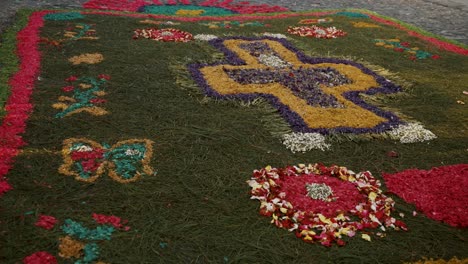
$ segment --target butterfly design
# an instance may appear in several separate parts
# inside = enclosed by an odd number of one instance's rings
[[[123,183],[129,183],[139,180],[142,175],[153,175],[153,168],[149,165],[152,154],[152,141],[147,139],[133,139],[121,141],[112,146],[105,144],[102,145],[94,141],[84,138],[72,138],[64,140],[62,152],[64,163],[59,167],[59,172],[65,175],[74,176],[76,180],[90,183],[95,181],[107,171],[109,177],[118,182]]]

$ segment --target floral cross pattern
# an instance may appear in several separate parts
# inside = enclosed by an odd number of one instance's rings
[[[359,96],[363,94],[374,95],[378,93],[390,94],[399,92],[401,88],[357,63],[345,60],[321,58],[311,58],[301,53],[285,40],[267,37],[259,38],[230,37],[211,40],[210,43],[225,53],[227,61],[213,64],[190,64],[189,68],[195,80],[208,96],[223,99],[234,99],[251,100],[257,97],[265,97],[290,124],[293,129],[298,132],[317,132],[322,134],[335,133],[381,133],[401,123],[400,119],[394,114],[368,104]]]
[[[94,141],[82,138],[71,138],[64,141],[62,152],[64,164],[60,166],[59,172],[65,175],[74,176],[76,180],[90,183],[96,181],[107,169],[109,177],[118,182],[123,183],[128,183],[136,181],[143,175],[153,175],[153,168],[149,165],[152,154],[152,141],[145,139],[134,139],[121,141],[112,146],[105,144],[102,145]]]
[[[57,118],[62,118],[82,112],[88,112],[89,114],[99,116],[108,114],[108,111],[98,105],[100,105],[106,102],[106,100],[99,97],[107,95],[102,86],[110,80],[110,75],[100,74],[98,78],[90,77],[82,77],[70,76],[65,80],[71,84],[62,88],[62,91],[69,93],[73,93],[69,96],[60,96],[58,99],[59,103],[52,104],[52,108],[62,110],[54,116]]]

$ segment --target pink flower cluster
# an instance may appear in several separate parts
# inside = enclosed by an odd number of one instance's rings
[[[310,26],[288,27],[287,31],[291,34],[296,35],[303,37],[323,38],[328,39],[334,38],[343,37],[347,35],[347,33],[334,27],[328,27],[326,28],[313,25],[311,26]]]
[[[388,189],[409,203],[415,204],[418,210],[422,211],[428,217],[435,220],[444,222],[452,226],[459,227],[468,227],[468,197],[466,189],[468,185],[468,164],[458,164],[449,166],[435,167],[430,170],[425,170],[411,169],[393,174],[383,174]]]
[[[157,41],[168,42],[188,42],[193,40],[193,35],[187,32],[172,28],[159,29],[153,28],[147,29],[135,29],[133,39],[143,38],[150,39]]]

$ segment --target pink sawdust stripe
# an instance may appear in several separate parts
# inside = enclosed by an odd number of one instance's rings
[[[130,14],[110,12],[108,11],[83,11],[82,14],[106,15],[115,16],[124,16],[138,18],[168,19],[176,20],[181,21],[188,22],[205,21],[203,20],[214,21],[227,21],[236,20],[240,21],[251,20],[264,20],[285,18],[301,16],[318,16],[329,15],[337,12],[331,11],[318,12],[308,13],[297,13],[287,14],[267,15],[263,16],[243,15],[236,16],[216,17],[207,16],[197,17],[181,17],[165,15],[136,13]]]
[[[200,6],[215,6],[216,3],[217,5],[218,0],[207,0],[204,2],[200,3]]]
[[[222,2],[221,1],[220,6],[226,6],[232,3],[234,1],[232,0],[226,0]]]
[[[180,3],[184,5],[190,5],[190,3],[191,5],[190,0],[180,0]]]
[[[167,3],[169,5],[177,5],[177,1],[175,0],[168,0]]]
[[[121,11],[137,11],[139,7],[146,5],[150,3],[144,0],[115,0],[105,1],[104,3],[100,0],[91,0],[83,4],[83,7],[89,9],[107,9]],[[156,0],[156,2],[160,1]],[[159,5],[163,5],[160,3]],[[155,3],[157,6],[157,3]]]
[[[164,5],[158,0],[153,0],[153,4],[156,5]]]
[[[26,27],[17,33],[17,48],[16,53],[20,60],[19,70],[10,78],[9,83],[11,93],[5,105],[6,114],[0,127],[0,182],[6,182],[5,176],[11,168],[14,159],[19,152],[21,147],[27,144],[20,135],[25,132],[26,122],[33,109],[33,106],[30,101],[36,79],[39,74],[41,56],[38,48],[40,40],[39,33],[40,28],[44,25],[43,16],[52,11],[40,11],[32,14]]]
[[[379,17],[370,14],[366,14],[371,17],[371,19],[380,23],[392,26],[405,31],[411,36],[413,36],[421,39],[431,43],[432,44],[443,50],[444,50],[456,53],[462,55],[468,55],[468,49],[463,48],[451,43],[445,42],[436,38],[427,36],[417,32],[409,29],[402,25],[396,22]]]

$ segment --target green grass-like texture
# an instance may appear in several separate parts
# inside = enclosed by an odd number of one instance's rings
[[[140,19],[115,16],[87,15],[85,19],[72,21],[47,21],[40,36],[55,39],[60,38],[66,28],[80,22],[94,24],[99,41],[82,40],[66,42],[60,49],[42,44],[41,81],[37,82],[33,96],[34,111],[29,120],[24,138],[28,144],[7,176],[15,189],[0,198],[0,263],[16,263],[36,251],[47,251],[58,257],[58,238],[64,235],[58,227],[50,231],[33,226],[39,214],[53,215],[62,222],[68,218],[83,222],[90,227],[95,226],[91,218],[92,213],[113,214],[129,220],[130,232],[115,232],[111,241],[100,242],[101,254],[99,259],[107,263],[397,263],[427,258],[468,258],[467,230],[454,228],[427,218],[421,214],[413,218],[414,207],[395,196],[397,213],[402,212],[410,231],[388,231],[386,238],[375,238],[369,242],[354,236],[345,247],[327,247],[305,243],[286,230],[277,228],[258,213],[259,202],[250,200],[248,181],[253,170],[269,165],[276,167],[305,163],[339,164],[355,171],[369,170],[381,180],[381,172],[393,172],[411,168],[428,169],[432,167],[467,162],[467,106],[457,104],[456,100],[464,100],[462,92],[468,81],[468,58],[439,50],[432,45],[386,25],[379,29],[355,29],[348,21],[372,21],[334,16],[332,25],[350,33],[347,37],[330,40],[309,39],[292,36],[290,41],[306,53],[332,57],[352,57],[387,69],[413,84],[405,95],[385,100],[385,106],[421,122],[439,137],[429,143],[401,144],[393,140],[347,141],[333,144],[332,150],[293,154],[271,132],[267,123],[260,121],[272,115],[270,107],[258,106],[244,107],[239,104],[211,100],[205,102],[202,95],[191,92],[176,85],[177,76],[170,68],[174,62],[214,61],[213,54],[218,52],[205,42],[163,43],[144,39],[132,40],[133,30],[152,26],[138,23]],[[151,164],[158,173],[131,184],[120,184],[104,175],[91,185],[57,173],[62,161],[60,152],[63,140],[78,137],[111,144],[131,138],[146,138],[154,141],[154,152]],[[53,118],[57,111],[51,107],[63,93],[60,88],[68,84],[63,80],[71,75],[96,77],[99,73],[110,74],[105,107],[111,114],[98,117],[83,113],[61,119]],[[177,28],[196,34],[247,36],[264,32],[281,33],[304,17],[267,20],[269,28],[250,27],[226,29],[209,29],[196,23],[182,22]],[[394,51],[374,46],[372,38],[399,38],[432,53],[441,55],[442,59],[413,61]],[[106,59],[100,64],[72,66],[67,60],[72,55],[101,52]],[[399,152],[399,158],[390,158],[385,154],[389,151]],[[3,76],[0,85],[5,85]]]

